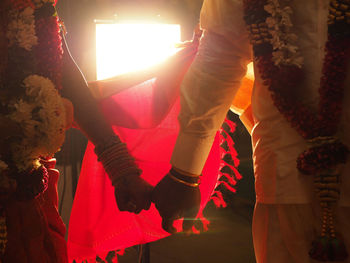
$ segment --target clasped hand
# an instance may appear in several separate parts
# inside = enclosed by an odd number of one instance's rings
[[[144,180],[138,175],[129,175],[124,177],[117,181],[115,185],[115,194],[116,202],[120,211],[125,211],[132,212],[137,214],[144,210],[149,210],[151,203],[151,195],[153,187]]]
[[[115,196],[118,207],[120,211],[126,211],[138,214],[143,210],[148,210],[152,201],[155,205],[162,219],[162,226],[164,230],[170,233],[175,233],[176,229],[173,225],[174,221],[181,218],[184,218],[182,228],[184,232],[189,232],[194,224],[199,210],[201,198],[199,187],[189,186],[173,179],[169,172],[154,188],[141,178],[135,175],[127,176],[118,182],[115,186]]]
[[[181,180],[177,181],[169,172],[155,187],[152,193],[152,203],[153,201],[162,219],[162,225],[163,229],[170,233],[175,233],[176,230],[172,223],[177,219],[184,218],[182,228],[184,232],[190,232],[193,225],[194,225],[199,209],[201,198],[200,191],[198,186],[191,186],[188,184],[184,184]]]

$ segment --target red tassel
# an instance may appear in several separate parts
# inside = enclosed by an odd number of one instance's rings
[[[225,187],[230,191],[234,193],[236,192],[236,189],[230,186],[227,182],[224,181],[220,181],[220,184],[224,184]]]
[[[201,211],[198,216],[201,221],[203,226],[203,230],[204,232],[208,230],[209,228],[210,221],[204,217],[203,213]]]
[[[238,183],[237,182],[231,175],[225,173],[221,173],[221,177],[223,176],[229,181],[227,182],[233,186],[234,186]]]
[[[227,207],[227,203],[224,201],[222,193],[219,191],[215,191],[212,197],[211,198],[216,206],[217,207],[223,207],[223,208]]]
[[[220,142],[221,146],[220,149],[221,159],[219,176],[219,180],[216,186],[222,185],[226,187],[230,191],[234,193],[236,192],[235,186],[238,180],[242,179],[242,176],[237,169],[240,163],[239,159],[237,158],[238,154],[234,147],[234,142],[231,137],[230,133],[235,132],[236,124],[226,118],[224,125],[228,125],[220,129]],[[216,207],[227,207],[226,203],[221,192],[218,190],[213,192],[212,199]],[[220,180],[222,176],[225,176],[224,180]],[[228,126],[230,131],[228,131],[227,126]]]

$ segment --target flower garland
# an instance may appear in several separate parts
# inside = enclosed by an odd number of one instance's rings
[[[4,0],[2,9],[5,19],[1,21],[2,37],[6,39],[4,54],[5,65],[1,67],[0,78],[0,118],[7,123],[18,127],[17,131],[0,138],[1,149],[0,154],[0,180],[7,183],[1,184],[7,188],[1,190],[1,201],[12,192],[26,199],[33,198],[45,190],[47,186],[47,170],[40,162],[41,158],[52,157],[59,149],[64,141],[66,124],[64,103],[58,91],[61,87],[62,48],[58,22],[53,0]],[[6,191],[7,195],[3,195]]]
[[[40,160],[53,156],[59,149],[64,141],[66,124],[64,103],[58,91],[61,87],[62,47],[54,0],[1,0],[0,7],[0,52],[1,56],[0,65],[0,118],[1,122],[0,141],[0,256],[5,253],[7,242],[7,230],[6,217],[3,205],[11,195],[20,200],[29,200],[36,197],[48,188],[48,174],[47,170]]]
[[[339,197],[339,191],[340,177],[338,169],[341,164],[346,163],[349,150],[336,136],[339,122],[341,117],[344,91],[344,85],[350,52],[350,2],[346,0],[334,0],[330,2],[328,21],[328,37],[325,48],[325,54],[319,91],[320,97],[318,108],[316,113],[307,105],[300,101],[297,87],[301,86],[304,79],[303,60],[296,43],[298,39],[294,33],[291,17],[293,10],[289,5],[281,6],[282,1],[274,0],[244,0],[244,17],[250,33],[257,67],[263,81],[270,91],[274,104],[281,114],[285,117],[304,139],[308,141],[310,148],[301,153],[297,160],[297,167],[302,174],[314,175],[314,182],[322,209],[322,232],[319,238],[313,242],[310,256],[317,260],[326,261],[343,260],[348,256],[340,236],[336,234],[333,218],[334,214],[333,208]]]

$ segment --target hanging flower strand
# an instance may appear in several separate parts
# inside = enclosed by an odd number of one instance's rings
[[[14,196],[18,200],[29,200],[37,197],[48,188],[48,173],[46,167],[41,163],[42,159],[52,157],[60,148],[64,140],[66,123],[65,116],[65,108],[61,97],[58,91],[61,86],[62,50],[58,26],[58,20],[54,6],[55,0],[0,0],[0,32],[2,39],[0,46],[3,58],[0,64],[0,118],[2,122],[8,123],[19,128],[4,138],[0,136],[0,258],[5,253],[7,242],[7,228],[6,215],[2,206],[10,196]]]
[[[54,6],[54,0],[4,0],[1,11],[3,16],[1,21],[7,41],[6,53],[8,58],[1,72],[0,85],[2,92],[0,98],[0,118],[16,124],[20,127],[21,134],[14,134],[7,138],[0,139],[0,144],[6,148],[6,152],[0,151],[0,162],[3,168],[0,174],[0,181],[16,181],[15,193],[19,195],[24,191],[28,192],[25,196],[30,199],[35,197],[46,189],[45,177],[46,173],[45,167],[40,163],[40,159],[53,156],[60,148],[64,139],[66,122],[65,117],[65,108],[61,97],[58,91],[61,87],[62,49],[59,33],[58,20]]]
[[[268,30],[272,37],[271,42],[272,48],[273,46],[272,59],[276,66],[283,65],[294,65],[300,68],[303,64],[303,58],[300,53],[297,44],[298,36],[292,32],[293,26],[291,19],[291,16],[293,12],[292,8],[288,6],[282,8],[277,0],[268,0],[266,5],[264,7],[265,10],[270,16],[266,18],[266,23],[268,26]]]
[[[320,99],[317,112],[313,112],[310,108],[299,100],[300,91],[298,87],[302,86],[304,77],[303,60],[297,45],[297,37],[293,31],[293,24],[291,18],[293,11],[289,5],[281,6],[282,1],[274,0],[244,0],[245,21],[250,32],[257,67],[263,81],[270,91],[274,105],[286,119],[309,144],[310,148],[301,153],[297,160],[297,167],[302,174],[313,175],[315,188],[322,210],[322,230],[319,238],[313,242],[309,255],[314,259],[322,261],[337,261],[347,259],[347,252],[340,236],[336,234],[334,223],[334,207],[339,198],[340,188],[340,177],[338,169],[341,164],[346,163],[349,152],[348,147],[336,137],[342,112],[344,85],[350,52],[350,9],[348,0],[334,0],[330,2],[328,21],[328,37],[325,47],[325,54],[319,91]],[[286,0],[282,3],[291,2]]]

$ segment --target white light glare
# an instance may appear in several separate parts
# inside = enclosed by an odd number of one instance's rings
[[[180,42],[181,38],[180,25],[170,24],[141,24],[133,23],[123,24],[96,24],[96,47],[97,79],[99,80],[108,78],[129,72],[144,69],[154,65],[164,60],[168,57],[174,54],[177,50],[175,44]]]

